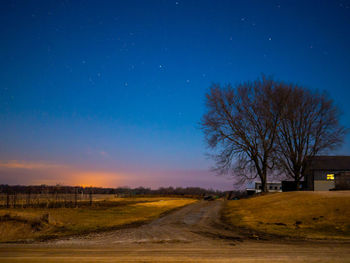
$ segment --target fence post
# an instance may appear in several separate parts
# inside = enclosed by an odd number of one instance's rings
[[[26,207],[29,207],[30,205],[31,191],[29,187],[27,193]]]
[[[9,208],[10,203],[9,190],[8,188],[7,190],[6,203],[6,208]]]
[[[56,187],[55,189],[55,194],[54,192],[55,196],[55,207],[61,207],[59,206],[58,197],[58,192]]]
[[[13,193],[13,208],[16,208],[17,196],[17,194],[15,190]]]
[[[75,187],[74,201],[74,206],[77,207],[77,187]]]
[[[90,188],[89,196],[90,206],[92,206],[92,188]]]
[[[65,187],[64,195],[63,193],[64,199],[64,207],[66,207],[67,191]]]

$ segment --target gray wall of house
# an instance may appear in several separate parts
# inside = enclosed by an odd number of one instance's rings
[[[316,191],[328,191],[335,188],[335,184],[334,180],[327,180],[327,174],[336,174],[340,171],[325,170],[321,170],[323,171],[313,171],[313,190]]]
[[[335,184],[334,180],[315,180],[314,183],[314,191],[328,191],[335,188]]]

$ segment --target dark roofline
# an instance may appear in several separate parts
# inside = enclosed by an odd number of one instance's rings
[[[309,169],[313,171],[327,170],[330,171],[350,171],[350,156],[342,156],[338,155],[340,156],[316,156],[310,159],[310,165]]]

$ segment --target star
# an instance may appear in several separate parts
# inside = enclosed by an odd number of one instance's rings
[[[271,41],[272,39],[270,36],[268,40]]]

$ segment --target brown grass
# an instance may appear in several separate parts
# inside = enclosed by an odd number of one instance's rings
[[[195,199],[177,198],[153,197],[151,198],[109,198],[105,201],[101,199],[100,203],[95,203],[93,207],[73,208],[54,208],[0,209],[0,242],[9,242],[28,241],[59,237],[120,228],[126,225],[137,224],[154,219],[171,210],[187,205],[196,201]]]
[[[229,223],[233,225],[271,234],[303,238],[328,239],[350,239],[350,191],[335,192],[291,192],[270,194],[253,198],[235,201],[228,201],[223,211],[223,218]]]

